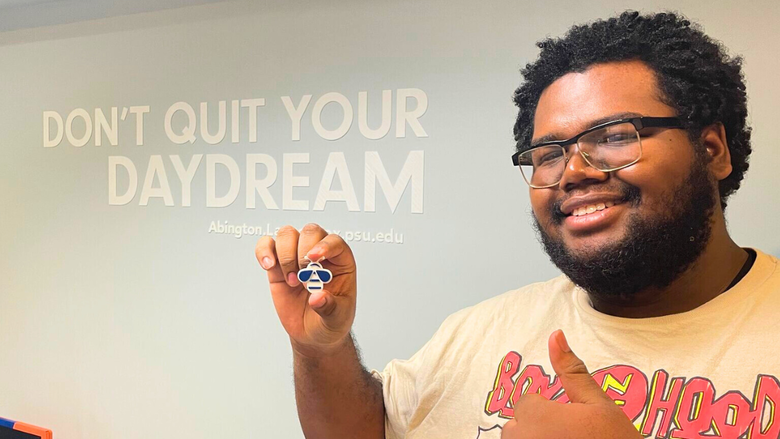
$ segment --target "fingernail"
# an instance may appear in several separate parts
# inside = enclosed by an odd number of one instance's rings
[[[273,265],[273,260],[269,257],[264,257],[262,260],[262,264],[263,268],[267,270],[271,268]]]
[[[561,334],[557,337],[557,341],[562,351],[567,353],[572,352],[565,335],[561,329],[557,331]]]
[[[299,282],[297,276],[298,275],[294,272],[290,272],[287,277],[287,281],[290,286],[297,286]]]
[[[307,253],[306,258],[314,262],[319,262],[320,259],[323,252],[323,248],[318,246],[315,246]],[[318,257],[317,258],[313,258],[312,255],[317,255]]]

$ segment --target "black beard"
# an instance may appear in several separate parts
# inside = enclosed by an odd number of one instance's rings
[[[692,265],[699,257],[708,243],[712,228],[711,219],[716,202],[713,183],[710,179],[703,158],[697,158],[686,181],[675,192],[668,204],[670,211],[666,217],[652,219],[635,216],[630,217],[626,238],[604,248],[585,252],[581,255],[572,254],[562,241],[554,239],[544,231],[535,216],[534,223],[542,244],[551,261],[576,284],[586,290],[592,297],[629,302],[641,291],[651,287],[662,289],[668,286]],[[639,190],[634,186],[625,184],[623,190],[625,202],[636,204],[640,203]],[[560,223],[564,218],[557,204],[550,207],[553,224]]]

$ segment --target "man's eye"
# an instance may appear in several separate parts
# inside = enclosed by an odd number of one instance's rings
[[[557,162],[557,160],[561,159],[563,155],[561,150],[553,150],[551,151],[547,151],[542,153],[536,158],[535,162],[537,166],[549,165],[553,163]]]
[[[614,134],[605,135],[599,142],[599,144],[604,144],[616,146],[633,142],[635,142],[637,139],[636,135],[632,133],[612,133]]]

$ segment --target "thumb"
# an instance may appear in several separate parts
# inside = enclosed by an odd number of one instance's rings
[[[327,326],[331,326],[332,329],[337,329],[345,323],[340,321],[348,317],[343,314],[350,308],[344,303],[340,303],[350,298],[341,296],[335,296],[324,289],[313,293],[308,297],[308,302],[311,307],[323,320]]]
[[[556,330],[551,335],[548,342],[549,355],[552,366],[569,398],[572,403],[580,403],[591,404],[610,399],[602,390],[591,376],[585,364],[571,350],[564,334],[561,330]]]

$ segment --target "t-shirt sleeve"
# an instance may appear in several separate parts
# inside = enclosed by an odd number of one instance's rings
[[[372,371],[373,375],[382,382],[385,408],[385,431],[386,439],[403,439],[410,430],[417,427],[430,408],[424,405],[435,399],[437,372],[447,368],[441,364],[448,356],[453,334],[461,325],[463,318],[470,310],[466,309],[452,315],[447,318],[429,341],[415,354],[408,360],[392,360],[382,372]]]
[[[429,343],[408,360],[392,360],[382,372],[373,370],[371,374],[382,382],[383,394],[385,409],[385,433],[386,439],[403,439],[408,429],[411,417],[418,405],[417,381]]]

